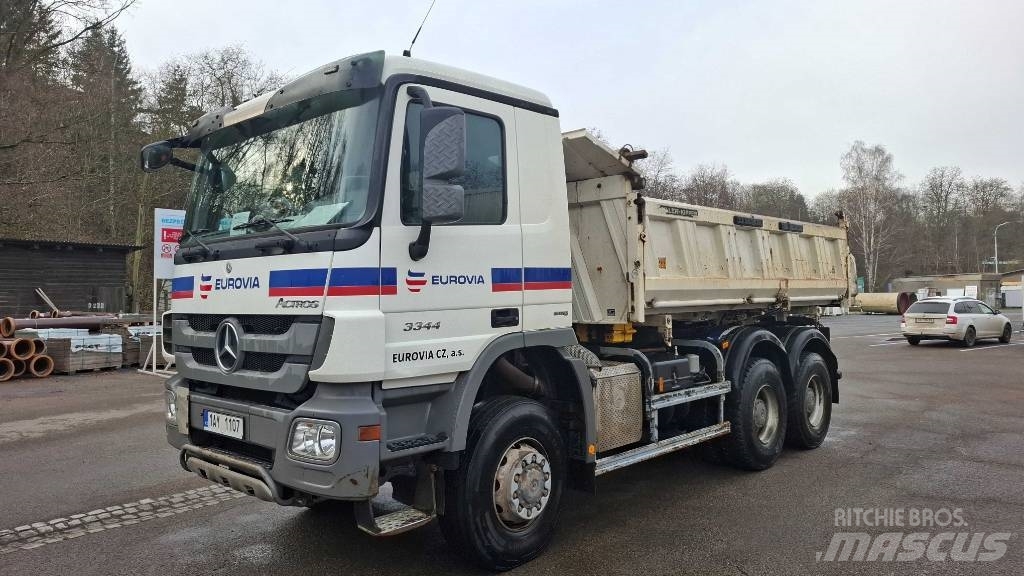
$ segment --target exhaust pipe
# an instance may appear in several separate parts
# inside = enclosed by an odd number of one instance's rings
[[[538,378],[530,375],[519,369],[505,358],[500,358],[494,365],[497,373],[504,381],[525,394],[532,396],[546,396],[548,391],[546,384]]]

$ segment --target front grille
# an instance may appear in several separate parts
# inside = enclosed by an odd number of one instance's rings
[[[289,357],[285,354],[278,354],[249,352],[244,355],[242,366],[239,369],[261,372],[278,372]],[[210,349],[192,348],[192,354],[194,359],[197,363],[208,366],[217,367],[214,350]]]
[[[254,334],[277,335],[286,333],[296,320],[296,316],[264,315],[233,315],[242,326],[244,332],[248,334]],[[197,332],[214,332],[222,321],[231,316],[227,315],[205,314],[184,314],[176,316],[176,319],[187,319],[190,327]]]

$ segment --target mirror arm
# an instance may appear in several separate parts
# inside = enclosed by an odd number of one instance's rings
[[[409,244],[409,252],[410,258],[414,261],[418,261],[424,258],[427,254],[429,247],[431,231],[431,222],[422,222],[417,238]]]
[[[196,164],[192,163],[182,160],[172,156],[169,162],[170,165],[175,166],[189,171],[196,172]]]
[[[424,109],[427,109],[433,107],[432,101],[424,88],[420,86],[408,86],[407,93],[410,97],[420,101]]]

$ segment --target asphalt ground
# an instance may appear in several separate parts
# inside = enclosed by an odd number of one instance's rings
[[[787,451],[773,468],[757,474],[708,463],[689,453],[678,453],[600,477],[597,496],[572,493],[564,499],[558,535],[545,554],[512,574],[772,574],[1023,574],[1024,562],[1024,339],[1019,333],[1013,346],[983,343],[970,350],[935,342],[911,348],[898,338],[897,317],[851,316],[827,319],[844,376],[828,440],[813,452]],[[164,442],[161,379],[125,371],[0,383],[0,575],[22,575],[357,574],[480,574],[445,543],[436,524],[384,540],[367,537],[329,512],[280,507],[223,491],[180,470],[176,452]],[[830,561],[828,549],[836,533],[863,532],[871,539],[887,533],[1011,534],[999,559],[973,562],[921,558],[913,561]],[[966,526],[911,526],[906,515],[901,525],[850,527],[836,519],[856,515],[855,509],[933,513],[940,522],[956,510]],[[50,538],[15,540],[17,529],[26,527]]]

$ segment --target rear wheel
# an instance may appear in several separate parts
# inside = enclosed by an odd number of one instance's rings
[[[1000,342],[1005,344],[1010,342],[1012,338],[1012,327],[1010,324],[1006,324],[999,339]]]
[[[795,393],[789,400],[787,438],[789,444],[802,449],[814,449],[821,445],[827,434],[830,424],[832,405],[832,386],[830,371],[824,359],[817,353],[806,353],[802,357],[797,370]]]
[[[736,389],[726,399],[726,418],[731,422],[731,434],[723,439],[723,455],[734,466],[750,470],[764,470],[773,465],[781,453],[786,436],[787,414],[786,396],[779,370],[771,360],[756,357],[749,360]]]
[[[909,345],[915,346],[919,345],[921,341],[921,337],[917,336],[907,336],[906,339]]]
[[[440,519],[442,531],[451,546],[466,553],[479,564],[488,570],[508,570],[535,558],[548,546],[554,534],[566,470],[564,446],[559,432],[550,413],[543,405],[527,398],[504,396],[489,400],[475,410],[471,418],[465,457],[459,469],[445,473],[445,510]]]
[[[965,347],[973,347],[976,342],[976,332],[973,326],[969,326],[966,330],[964,337],[961,343]]]

